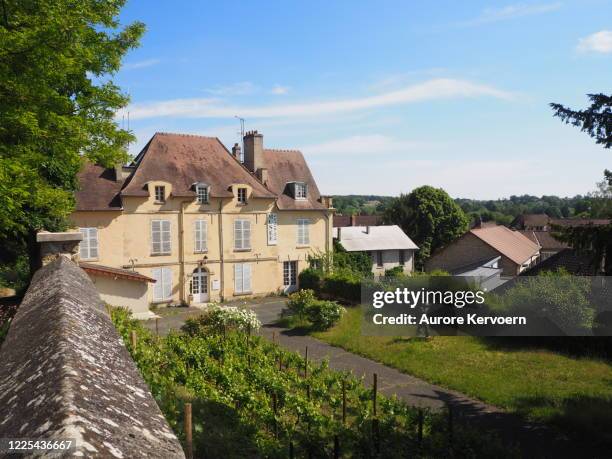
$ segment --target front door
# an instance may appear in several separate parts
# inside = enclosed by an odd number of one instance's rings
[[[204,303],[208,302],[209,298],[208,291],[208,273],[199,266],[193,273],[191,284],[191,293],[193,297],[193,303]]]
[[[297,288],[297,261],[284,261],[283,264],[283,275],[284,291],[288,293],[295,291]]]

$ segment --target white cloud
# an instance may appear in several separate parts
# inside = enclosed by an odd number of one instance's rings
[[[127,70],[131,70],[144,68],[153,66],[158,64],[162,61],[159,59],[154,59],[151,59],[133,62],[128,63],[124,64],[122,68]]]
[[[243,82],[239,82],[228,85],[223,85],[212,88],[206,89],[206,92],[218,96],[235,96],[251,94],[258,90],[257,86],[250,82],[245,81]]]
[[[602,30],[580,39],[577,47],[578,51],[586,52],[612,53],[612,31],[606,30]]]
[[[289,87],[285,86],[277,85],[275,85],[271,90],[270,92],[275,95],[286,95],[289,91]]]
[[[418,141],[399,140],[386,136],[378,134],[372,135],[358,135],[317,144],[303,146],[301,149],[307,156],[314,155],[336,156],[341,155],[374,155],[378,156],[390,153],[400,153],[409,151],[430,149],[434,147],[442,145],[441,143]]]
[[[433,79],[422,83],[408,86],[402,89],[373,96],[348,99],[281,105],[247,106],[232,106],[215,99],[200,98],[182,99],[135,104],[131,105],[128,110],[132,119],[139,119],[159,117],[208,118],[221,118],[232,117],[238,114],[246,118],[269,118],[315,116],[345,112],[351,112],[380,107],[402,105],[423,101],[456,98],[470,98],[484,96],[507,100],[513,99],[514,95],[496,88],[463,80],[449,79]]]
[[[529,4],[521,3],[513,4],[500,8],[487,8],[481,12],[479,16],[473,19],[460,23],[461,26],[473,26],[502,21],[520,17],[536,15],[551,12],[559,9],[563,5],[559,2],[554,3],[538,4]]]

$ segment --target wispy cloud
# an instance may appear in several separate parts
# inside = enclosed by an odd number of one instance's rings
[[[379,156],[387,154],[400,153],[418,150],[428,150],[442,145],[442,143],[423,141],[402,140],[379,134],[371,135],[359,135],[301,147],[301,150],[307,155],[335,156],[342,155],[370,155]]]
[[[514,99],[514,94],[489,86],[463,80],[447,79],[433,79],[422,83],[411,85],[399,90],[383,93],[379,95],[348,99],[280,105],[246,106],[231,106],[217,99],[204,98],[182,99],[135,104],[128,108],[132,119],[139,119],[160,117],[207,118],[221,118],[232,117],[238,114],[247,118],[269,118],[315,116],[345,112],[352,112],[381,107],[402,105],[431,100],[461,98],[490,97],[507,100]]]
[[[286,95],[289,91],[289,87],[285,86],[277,85],[275,85],[271,90],[270,92],[275,95]]]
[[[235,96],[252,94],[258,90],[258,87],[252,83],[247,81],[239,82],[227,85],[221,85],[206,89],[205,91],[211,94],[218,96]]]
[[[558,10],[563,4],[559,2],[549,3],[532,4],[520,3],[508,5],[500,8],[487,8],[483,10],[479,16],[467,21],[462,22],[458,25],[466,27],[474,26],[502,21],[522,17],[542,14]]]
[[[159,64],[162,60],[154,58],[153,59],[149,59],[145,60],[126,63],[123,65],[123,69],[129,70],[138,69],[149,67]]]
[[[585,52],[612,53],[612,31],[608,30],[602,30],[580,39],[577,48],[578,51]]]

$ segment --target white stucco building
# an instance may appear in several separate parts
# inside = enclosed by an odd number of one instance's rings
[[[396,225],[387,225],[385,226],[355,226],[334,228],[334,236],[347,252],[365,252],[369,254],[372,260],[372,272],[377,276],[384,275],[385,271],[401,265],[405,273],[411,273],[414,268],[414,256],[419,247]]]

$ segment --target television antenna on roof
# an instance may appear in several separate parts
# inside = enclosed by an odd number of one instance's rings
[[[241,155],[245,154],[244,153],[244,145],[245,125],[245,119],[235,115],[234,118],[238,119],[240,123],[240,137],[241,151]],[[240,158],[240,161],[242,161],[242,158]]]

